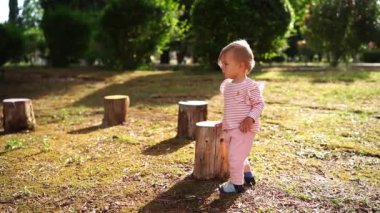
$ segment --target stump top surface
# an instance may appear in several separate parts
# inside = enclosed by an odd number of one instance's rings
[[[194,100],[191,100],[187,101],[179,101],[178,104],[183,105],[198,106],[202,105],[206,105],[209,104],[205,101]]]
[[[105,96],[104,99],[110,99],[108,100],[117,99],[125,99],[129,97],[126,95],[108,95],[110,96]]]
[[[30,99],[24,98],[12,98],[8,99],[4,99],[3,102],[4,103],[10,103],[21,102],[25,102],[30,101]]]
[[[198,122],[197,121],[196,126],[203,127],[215,127],[216,124],[221,123],[221,121],[200,121],[202,122]]]

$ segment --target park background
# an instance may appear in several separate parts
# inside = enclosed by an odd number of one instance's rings
[[[237,1],[219,0],[68,0],[8,0],[8,18],[0,27],[0,99],[24,97],[32,99],[37,123],[36,131],[0,135],[0,210],[11,212],[45,211],[174,212],[242,212],[265,211],[306,212],[315,211],[344,212],[348,211],[375,212],[380,210],[380,97],[380,39],[380,2],[376,0],[241,0]],[[193,168],[195,140],[176,138],[178,100],[208,100],[208,120],[220,120],[222,115],[222,98],[218,92],[222,76],[216,62],[220,49],[230,42],[241,38],[246,39],[252,47],[257,63],[249,77],[266,82],[264,93],[266,107],[262,115],[262,127],[250,156],[258,181],[257,187],[241,195],[220,196],[216,189],[221,180],[197,181],[190,176]],[[103,96],[122,93],[130,97],[131,104],[126,125],[104,128],[100,125],[103,115]]]

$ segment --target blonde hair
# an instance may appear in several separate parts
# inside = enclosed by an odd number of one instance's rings
[[[218,64],[222,63],[221,62],[221,59],[225,53],[232,50],[234,54],[235,59],[239,61],[244,63],[248,70],[248,73],[252,70],[255,65],[254,56],[249,44],[246,40],[242,39],[240,39],[232,42],[223,48],[220,53],[218,59]]]

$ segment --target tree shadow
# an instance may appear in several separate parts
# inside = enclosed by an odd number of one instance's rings
[[[87,127],[75,130],[68,131],[67,133],[70,134],[85,134],[96,131],[102,129],[109,128],[107,127],[102,124],[98,124],[96,125]]]
[[[365,80],[370,78],[370,72],[366,72],[362,71],[358,72],[351,71],[331,70],[325,70],[323,71],[286,71],[280,72],[283,77],[290,78],[305,78],[309,79],[313,83],[326,83],[335,82],[352,83],[356,81],[357,80]]]
[[[25,68],[7,68],[7,69],[4,75],[4,79],[0,84],[0,100],[9,98],[22,97],[33,99],[37,99],[50,94],[59,95],[65,94],[72,87],[86,83],[92,84],[90,83],[102,82],[106,79],[120,73],[116,72],[111,72],[101,71],[96,68],[72,68],[60,69],[41,67],[29,67]]]
[[[132,106],[140,104],[145,105],[165,105],[176,104],[182,100],[204,100],[209,99],[219,92],[219,85],[222,79],[222,76],[211,73],[207,75],[203,74],[190,74],[179,71],[177,72],[157,72],[157,74],[150,74],[130,79],[120,83],[116,83],[92,93],[73,103],[74,106],[78,106],[99,107],[103,106],[103,100],[104,96],[117,94],[128,95],[130,99],[130,105]]]
[[[177,183],[167,191],[160,194],[153,200],[141,208],[137,211],[141,213],[150,212],[226,212],[234,202],[241,194],[231,195],[221,195],[217,190],[220,181],[216,180],[200,181],[195,179],[190,175],[189,175]]]
[[[155,156],[159,155],[163,155],[167,154],[172,153],[185,146],[189,144],[195,140],[188,139],[184,139],[175,137],[173,138],[167,139],[156,144],[146,149],[142,152],[145,155],[151,155]]]

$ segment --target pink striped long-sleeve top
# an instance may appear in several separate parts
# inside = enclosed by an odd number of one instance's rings
[[[239,128],[241,122],[248,116],[254,119],[254,123],[251,131],[256,133],[259,132],[260,125],[260,121],[259,117],[264,107],[264,102],[261,90],[260,92],[258,83],[247,77],[245,80],[239,83],[232,83],[232,79],[225,79],[220,86],[220,90],[224,97],[224,111],[222,124],[224,130]]]

